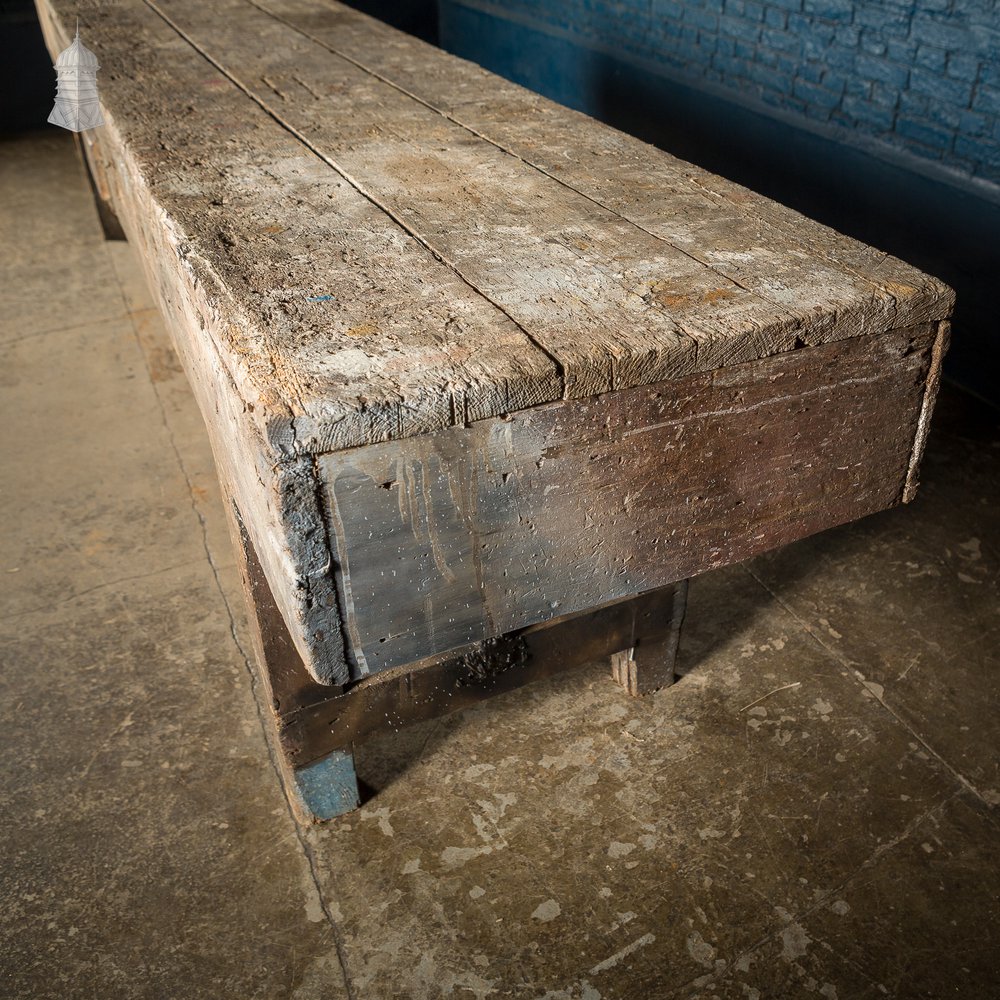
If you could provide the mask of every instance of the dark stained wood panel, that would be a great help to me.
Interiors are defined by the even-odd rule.
[[[735,561],[900,502],[906,484],[938,326],[928,325],[811,348],[710,373],[582,400],[568,401],[409,440],[359,448],[319,459],[341,582],[350,646],[362,672],[375,671],[653,588]]]

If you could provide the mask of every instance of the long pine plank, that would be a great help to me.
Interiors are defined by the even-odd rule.
[[[503,79],[463,59],[433,59],[431,46],[333,0],[246,0],[334,52],[403,91],[449,119],[508,152],[771,301],[799,307],[806,316],[818,306],[837,328],[829,338],[942,318],[952,303],[951,292],[943,283],[886,254],[843,235],[795,211]]]

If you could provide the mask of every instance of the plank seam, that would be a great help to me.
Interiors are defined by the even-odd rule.
[[[527,159],[502,143],[491,138],[458,118],[408,90],[396,82],[305,30],[278,14],[262,6],[254,0],[245,0],[250,5],[357,68],[480,139],[612,215],[628,225],[654,238],[750,294],[757,294],[734,278],[719,271],[705,260],[675,244],[666,238],[645,228],[614,209]]]

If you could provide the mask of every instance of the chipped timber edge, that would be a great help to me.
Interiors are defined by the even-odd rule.
[[[267,441],[237,408],[237,399],[253,407],[246,385],[235,386],[231,370],[202,331],[207,320],[219,319],[207,293],[208,287],[220,302],[228,297],[208,267],[199,268],[197,257],[179,252],[180,238],[143,178],[117,128],[113,112],[104,107],[105,124],[88,144],[90,154],[101,161],[100,171],[127,236],[138,250],[146,277],[156,297],[205,420],[219,473],[239,508],[270,581],[292,581],[292,585],[274,587],[277,602],[299,652],[316,680],[329,684],[347,683],[349,674],[328,544],[318,498],[314,457],[296,453],[291,415],[287,422],[289,441],[276,432]],[[38,15],[49,51],[56,54],[68,45],[71,37],[64,22],[45,0],[37,0]],[[238,457],[252,457],[253,465],[233,460]],[[166,274],[165,262],[181,262]]]
[[[943,358],[950,342],[950,321],[940,321],[932,353],[921,410],[918,421],[902,499],[902,503],[909,503],[915,498],[919,483],[919,468],[923,457],[930,428],[930,422],[940,385]]]

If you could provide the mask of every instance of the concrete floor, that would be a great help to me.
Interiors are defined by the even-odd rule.
[[[202,424],[127,244],[105,242],[70,136],[54,131],[0,141],[0,423],[3,445],[0,593],[0,996],[12,998],[435,998],[765,998],[996,997],[1000,949],[998,715],[1000,429],[995,415],[953,391],[941,399],[917,502],[695,581],[681,655],[686,676],[674,688],[642,701],[628,699],[600,663],[358,749],[358,773],[377,793],[361,811],[323,827],[296,828],[269,758],[252,683],[241,596]]]

